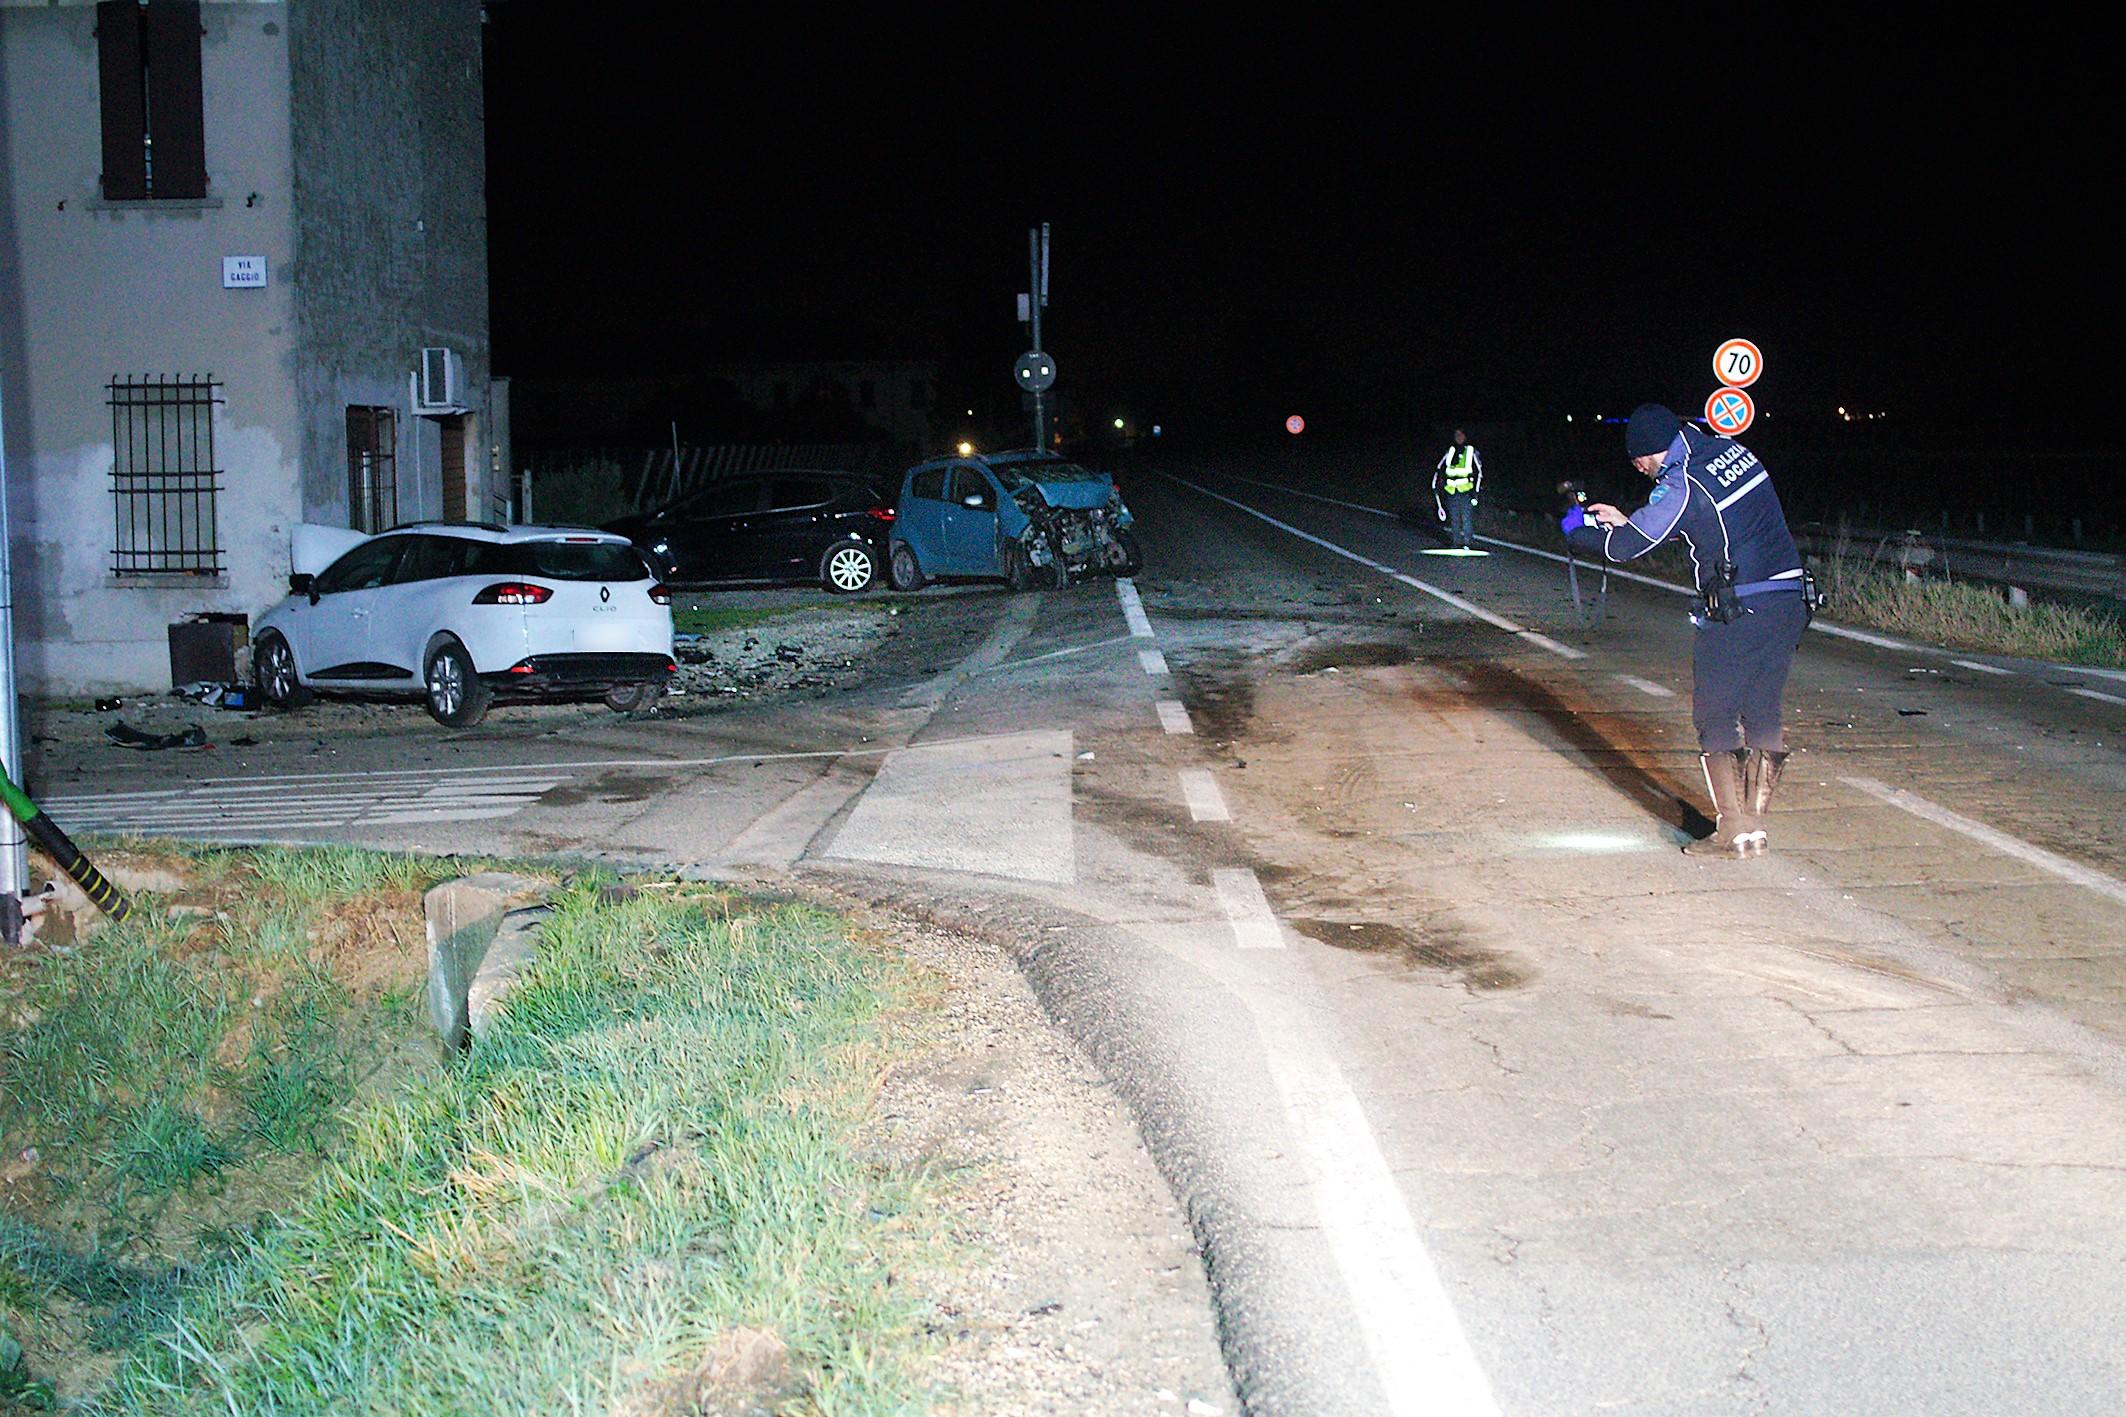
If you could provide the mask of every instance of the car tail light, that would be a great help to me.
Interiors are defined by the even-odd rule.
[[[516,675],[529,675],[535,673],[535,666],[529,661],[523,661],[511,667],[508,673]]]
[[[897,513],[896,508],[889,506],[880,506],[869,509],[867,515],[883,522],[893,522],[896,518]]]
[[[553,593],[551,588],[533,583],[503,582],[487,586],[475,596],[472,603],[476,605],[539,605],[550,599]]]
[[[662,583],[652,584],[648,592],[649,598],[655,603],[661,605],[670,605],[672,598],[672,593],[670,587]]]

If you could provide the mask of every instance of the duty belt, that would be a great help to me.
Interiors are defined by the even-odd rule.
[[[1779,591],[1803,591],[1805,587],[1804,579],[1800,575],[1786,578],[1767,580],[1739,585],[1735,587],[1734,593],[1738,596],[1748,596]]]

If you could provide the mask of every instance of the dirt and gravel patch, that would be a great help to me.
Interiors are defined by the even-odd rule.
[[[854,688],[893,671],[900,657],[882,653],[905,635],[912,646],[956,597],[951,591],[910,598],[882,594],[842,597],[807,591],[763,590],[681,595],[675,602],[675,691],[634,716],[701,717],[739,706],[815,697]],[[342,740],[403,737],[427,743],[453,731],[440,728],[412,697],[377,701],[320,699],[293,713],[236,711],[181,694],[157,693],[94,701],[31,701],[25,732],[32,767],[119,759],[135,753],[160,760],[206,759],[205,772],[240,749],[314,741],[321,752]],[[528,702],[500,704],[473,733],[543,736],[610,721],[614,715],[600,703],[549,704]],[[149,749],[122,746],[109,735],[119,725],[152,738],[183,735],[197,726],[200,745]],[[923,662],[936,655],[911,650]]]
[[[971,1261],[925,1278],[947,1341],[937,1375],[967,1414],[1231,1414],[1239,1408],[1219,1351],[1208,1283],[1185,1218],[1150,1158],[1127,1109],[1078,1046],[1048,1020],[1015,963],[994,943],[858,908],[858,914],[936,980],[930,1046],[885,1077],[869,1131],[882,1156],[958,1175],[947,1200],[955,1236],[972,1251]]]

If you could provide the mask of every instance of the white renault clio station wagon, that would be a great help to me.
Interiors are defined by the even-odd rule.
[[[431,716],[452,728],[477,724],[497,697],[600,698],[620,712],[651,705],[675,671],[670,594],[626,537],[581,528],[421,522],[373,535],[322,526],[298,526],[293,539],[291,594],[255,623],[252,674],[264,700],[278,709],[297,709],[318,693],[364,696],[422,695]]]

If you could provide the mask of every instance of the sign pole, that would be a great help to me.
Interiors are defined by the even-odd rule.
[[[0,393],[0,758],[4,758],[5,777],[19,781],[21,773],[18,709],[12,630],[11,528],[9,514],[9,486],[5,441],[4,393]],[[27,847],[22,828],[11,813],[0,812],[0,892],[18,896],[28,879]]]

